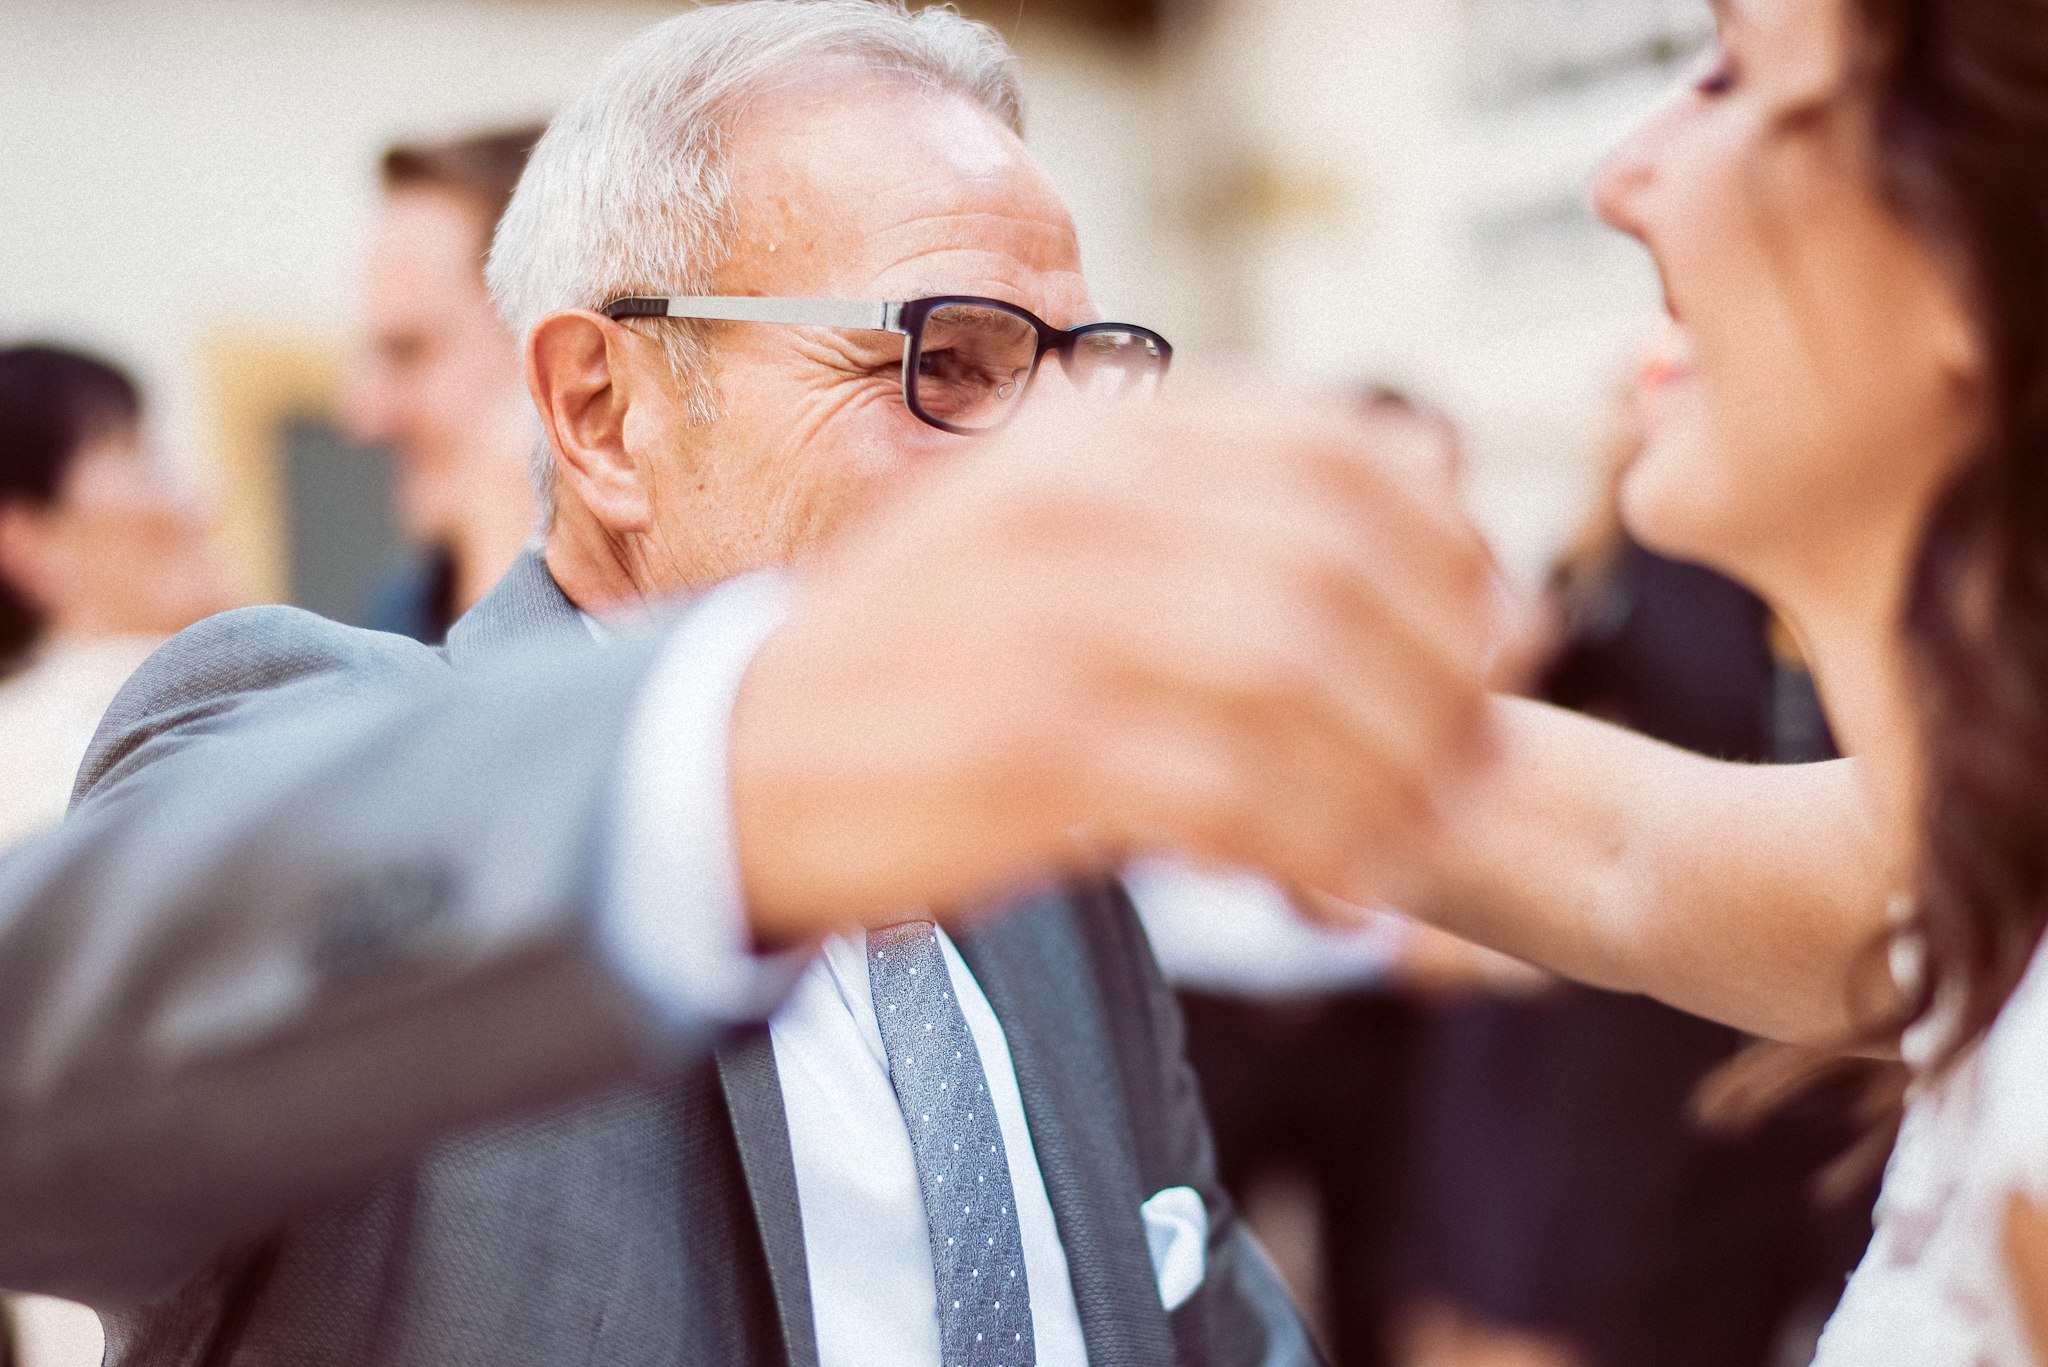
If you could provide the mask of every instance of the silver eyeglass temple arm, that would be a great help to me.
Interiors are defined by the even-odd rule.
[[[902,303],[824,299],[768,298],[745,296],[705,296],[701,297],[640,298],[617,301],[606,310],[616,316],[660,316],[682,319],[768,323],[901,332]]]

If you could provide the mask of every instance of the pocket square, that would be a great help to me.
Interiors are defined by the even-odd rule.
[[[1209,1220],[1204,1201],[1194,1189],[1182,1185],[1162,1190],[1143,1203],[1141,1210],[1151,1259],[1163,1307],[1171,1313],[1193,1296],[1205,1277]]]

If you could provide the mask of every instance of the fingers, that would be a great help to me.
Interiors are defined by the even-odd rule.
[[[1218,393],[1142,411],[1044,403],[1006,433],[929,472],[816,563],[783,644],[765,655],[734,725],[735,813],[747,878],[802,913],[854,918],[903,905],[968,903],[1051,874],[1105,873],[1130,853],[1163,848],[1266,870],[1287,885],[1361,889],[1403,848],[1424,843],[1447,787],[1484,746],[1482,671],[1491,634],[1490,558],[1452,498],[1440,433],[1429,423],[1285,412]]]
[[[1336,762],[1313,727],[1280,725],[1256,729],[1217,724],[1201,711],[1162,709],[1155,720],[1123,726],[1105,739],[1096,769],[1111,780],[1101,788],[1105,811],[1096,829],[1114,833],[1114,846],[1124,854],[1171,851],[1324,886],[1350,887],[1370,880],[1372,859],[1381,841],[1399,844],[1430,817],[1411,786],[1392,781],[1386,768],[1365,779],[1359,769]]]
[[[1242,431],[1169,425],[1118,434],[1134,461],[1167,471],[1062,528],[1061,554],[1095,556],[1101,568],[1077,583],[1081,599],[1065,653],[1097,671],[1096,691],[1115,720],[1103,728],[1096,756],[1100,824],[1122,823],[1128,840],[1257,866],[1293,880],[1352,886],[1380,850],[1414,842],[1433,818],[1439,791],[1483,749],[1486,556],[1463,521],[1371,474],[1347,469],[1373,457],[1335,429],[1299,429],[1277,438],[1269,423],[1250,445]],[[1397,490],[1375,501],[1356,494],[1383,488]]]
[[[1413,633],[1435,639],[1459,656],[1483,657],[1496,639],[1498,608],[1490,590],[1495,568],[1490,550],[1461,508],[1451,476],[1452,452],[1442,425],[1397,411],[1364,418],[1350,412],[1311,410],[1284,418],[1225,399],[1124,415],[1113,446],[1144,467],[1142,477],[1162,492],[1256,511],[1263,507],[1298,522],[1348,565],[1329,582],[1340,588],[1375,570],[1380,583],[1375,611],[1404,610]]]
[[[1411,707],[1387,701],[1409,684],[1396,670],[1377,673],[1384,686],[1303,668],[1290,659],[1278,669],[1256,648],[1132,690],[1117,714],[1123,719],[1101,746],[1096,763],[1102,791],[1100,820],[1122,819],[1141,848],[1173,847],[1227,862],[1247,863],[1293,882],[1350,890],[1372,881],[1374,866],[1392,852],[1420,844],[1440,817],[1440,794],[1451,775],[1478,755],[1477,725],[1462,729],[1451,720],[1462,710],[1426,697]]]

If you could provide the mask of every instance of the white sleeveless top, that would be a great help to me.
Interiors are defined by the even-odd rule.
[[[1916,1088],[1878,1203],[1876,1235],[1819,1347],[1815,1367],[1873,1367],[1874,1363],[1916,1367],[2036,1367],[2003,1251],[2007,1204],[2017,1191],[2048,1207],[2048,949],[2042,950],[1985,1041],[1940,1083]],[[1924,1034],[1907,1053],[1918,1062],[1927,1057]]]

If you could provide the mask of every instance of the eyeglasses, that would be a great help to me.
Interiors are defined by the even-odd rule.
[[[1155,392],[1170,364],[1173,347],[1153,330],[1120,323],[1097,323],[1066,330],[1055,329],[1025,309],[996,300],[969,296],[942,296],[902,302],[746,297],[634,297],[613,300],[601,311],[611,319],[668,318],[813,326],[899,333],[906,337],[902,390],[909,410],[920,420],[948,432],[967,435],[995,430],[1015,415],[1048,353],[1057,353],[1068,376],[1083,392],[1104,397],[1146,396]]]

